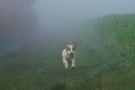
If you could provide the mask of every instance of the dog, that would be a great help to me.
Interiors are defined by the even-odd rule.
[[[66,69],[70,68],[69,67],[70,62],[71,64],[71,65],[70,69],[74,69],[76,64],[75,59],[76,58],[75,55],[75,50],[77,45],[78,44],[74,42],[70,44],[67,42],[65,42],[65,48],[62,53],[62,57],[63,63],[64,64]]]

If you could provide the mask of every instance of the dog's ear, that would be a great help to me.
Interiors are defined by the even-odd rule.
[[[77,43],[73,42],[72,41],[72,46],[75,47],[77,46]]]
[[[69,45],[68,47],[69,43],[67,42],[65,42],[66,49],[69,50],[70,50]]]

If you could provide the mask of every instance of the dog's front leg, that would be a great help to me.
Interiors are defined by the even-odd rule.
[[[75,63],[76,65],[75,60],[76,59],[71,59],[72,61],[71,69],[74,69],[75,67]]]
[[[68,62],[64,57],[63,60],[63,64],[64,64],[66,69],[68,69]]]

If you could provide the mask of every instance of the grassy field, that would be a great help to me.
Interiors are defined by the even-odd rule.
[[[2,46],[8,50],[1,52],[0,61],[0,90],[135,90],[135,53],[135,47],[134,49],[135,42],[135,30],[134,32],[135,26],[135,14],[124,14],[120,15],[110,15],[97,19],[83,23],[85,26],[84,30],[80,33],[76,35],[75,31],[69,39],[67,33],[61,37],[65,37],[62,39],[56,32],[55,37],[51,38],[51,34],[49,38],[52,39],[45,39],[48,41],[38,40],[32,41],[24,44],[20,44],[16,45],[8,44]],[[77,56],[76,60],[77,66],[74,70],[66,70],[63,65],[62,60],[61,53],[64,47],[64,41],[66,37],[68,42],[73,40],[77,42],[78,44],[76,52]]]

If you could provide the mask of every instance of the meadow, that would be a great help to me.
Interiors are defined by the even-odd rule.
[[[13,42],[5,43],[1,45],[0,60],[0,90],[135,90],[135,49],[135,19],[135,14],[112,14],[95,19],[91,20],[86,20],[81,23],[83,26],[81,31],[76,33],[76,31],[69,35],[70,31],[65,33],[60,36],[59,32],[52,33],[45,36],[41,36],[34,40],[23,44],[22,43],[14,44]],[[78,44],[76,52],[76,57],[77,55],[76,61],[77,67],[73,70],[66,70],[63,65],[62,60],[61,53],[65,46],[65,39],[70,42],[74,41]]]

